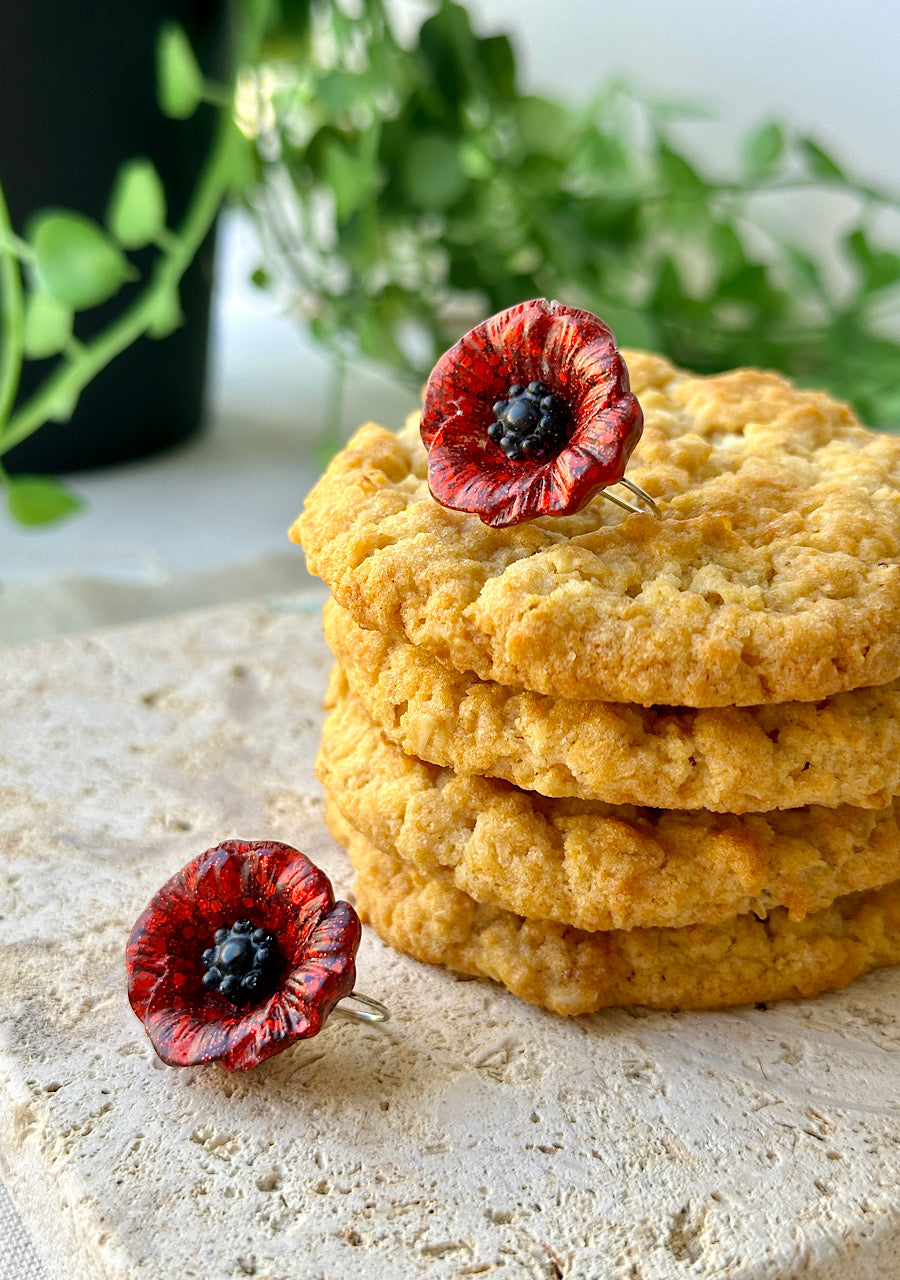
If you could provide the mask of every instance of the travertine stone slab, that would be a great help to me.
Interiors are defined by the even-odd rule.
[[[394,1017],[385,1027],[365,1027],[334,1017],[321,1035],[242,1077],[209,1068],[177,1071],[158,1064],[125,996],[122,951],[129,927],[155,888],[194,854],[226,837],[274,837],[298,844],[327,870],[342,895],[352,887],[348,864],[326,833],[312,766],[328,664],[314,601],[294,600],[278,611],[246,605],[3,653],[0,681],[0,1168],[54,1275],[70,1280],[258,1277],[279,1280],[484,1276],[586,1280],[772,1279],[897,1280],[900,1262],[900,973],[885,970],[836,995],[805,1003],[708,1015],[659,1015],[619,1010],[569,1022],[526,1005],[483,981],[464,981],[392,953],[367,934],[359,955],[360,989],[390,1003]]]

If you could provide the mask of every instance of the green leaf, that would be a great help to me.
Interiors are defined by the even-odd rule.
[[[575,170],[583,172],[588,178],[600,178],[605,191],[610,182],[627,176],[629,166],[627,153],[621,141],[617,138],[594,128],[585,131],[576,144],[573,162]]]
[[[873,290],[891,286],[897,283],[900,278],[900,254],[890,250],[881,250],[875,249],[873,253],[870,268],[870,286]]]
[[[204,82],[203,75],[184,30],[178,23],[168,22],[161,28],[157,42],[156,55],[157,97],[160,108],[165,115],[178,119],[188,119],[196,110],[204,97]]]
[[[333,3],[328,6],[328,20],[330,29],[329,33],[333,38],[339,52],[344,53],[350,45],[356,32],[354,19],[349,13],[345,13],[340,3]]]
[[[657,154],[663,178],[671,190],[678,193],[698,193],[706,189],[706,185],[694,167],[665,141],[660,138],[657,149]]]
[[[511,42],[506,34],[497,34],[478,40],[478,48],[492,97],[503,101],[515,96],[516,68],[515,55]]]
[[[812,175],[826,181],[846,181],[846,176],[842,167],[811,138],[805,137],[800,139],[800,147]]]
[[[865,232],[863,228],[858,227],[846,235],[844,241],[845,246],[851,258],[859,265],[868,266],[872,257],[872,251]]]
[[[514,115],[523,145],[531,151],[558,156],[561,148],[568,145],[574,129],[573,114],[563,106],[550,100],[536,96],[525,96],[514,103]]]
[[[459,161],[462,171],[466,177],[475,181],[484,181],[490,178],[496,170],[495,162],[486,152],[480,143],[474,140],[469,140],[462,143],[459,150]]]
[[[658,266],[656,279],[651,298],[653,308],[663,311],[669,310],[678,304],[684,296],[678,268],[673,258],[668,254],[664,254],[661,258]]]
[[[82,509],[84,502],[54,479],[37,476],[14,476],[7,479],[7,503],[10,514],[18,523],[29,526],[49,524],[63,519]]]
[[[231,175],[231,189],[235,196],[247,195],[262,183],[262,170],[255,145],[248,139],[242,138],[239,145],[234,146],[232,154]]]
[[[337,218],[339,222],[344,222],[361,207],[374,192],[376,175],[374,165],[352,153],[335,138],[329,138],[324,145],[322,156],[322,168],[324,179],[334,192]]]
[[[719,296],[737,301],[756,302],[763,304],[768,297],[768,280],[766,268],[759,264],[750,263],[720,282]]]
[[[310,318],[309,325],[310,331],[313,337],[324,346],[328,346],[333,342],[335,335],[335,325],[326,321],[323,317],[314,315]]]
[[[127,249],[138,249],[156,241],[166,224],[166,200],[162,182],[153,164],[147,159],[137,159],[125,163],[119,168],[107,215],[107,224],[114,237]]]
[[[39,291],[29,294],[26,303],[24,325],[24,352],[27,357],[33,359],[43,359],[57,354],[63,350],[71,337],[73,317],[71,309],[46,293]]]
[[[857,228],[845,237],[844,244],[850,257],[860,270],[864,292],[871,292],[896,284],[900,279],[900,255],[892,251],[880,249],[871,245],[863,228]]]
[[[706,104],[695,99],[673,97],[649,98],[642,103],[643,108],[652,120],[662,123],[715,120],[715,112]]]
[[[748,265],[748,258],[742,241],[732,225],[725,223],[717,223],[710,229],[710,249],[718,269],[718,280],[727,279],[742,270]]]
[[[785,251],[794,275],[804,287],[822,298],[826,295],[819,266],[809,255],[790,245],[785,245]]]
[[[315,93],[320,102],[330,114],[339,116],[349,111],[361,101],[371,102],[377,86],[368,75],[337,70],[324,72],[315,82]]]
[[[515,171],[516,181],[520,195],[527,200],[554,199],[559,190],[562,173],[562,165],[550,157],[542,155],[528,156]]]
[[[482,67],[478,54],[477,41],[472,31],[468,13],[462,5],[442,0],[436,12],[423,23],[419,32],[419,50],[427,65],[431,81],[444,103],[455,107],[473,93],[478,93],[485,87]]]
[[[99,225],[83,215],[61,211],[48,211],[38,215],[32,224],[30,237],[37,276],[45,292],[75,311],[95,306],[115,294],[124,282],[137,278],[138,274]]]
[[[634,245],[639,245],[641,241],[641,211],[639,202],[623,197],[616,199],[609,198],[605,200],[595,199],[589,202],[580,214],[581,226],[576,233],[592,258],[596,257],[598,239],[627,252]],[[608,271],[610,265],[607,261],[604,265]]]
[[[416,207],[427,210],[442,210],[455,203],[467,188],[468,180],[462,164],[458,142],[451,137],[436,133],[423,133],[413,139],[403,158],[402,179],[408,199]]]
[[[385,314],[385,308],[377,303],[373,302],[362,309],[359,327],[360,348],[364,353],[374,359],[397,365],[403,363],[402,356],[396,341],[392,317]]]
[[[180,327],[184,319],[177,287],[160,293],[153,306],[147,331],[149,336],[155,339],[160,339],[166,337]]]
[[[754,177],[761,178],[770,173],[784,152],[785,140],[783,129],[777,121],[772,120],[762,124],[751,133],[744,142],[743,157],[745,165]]]

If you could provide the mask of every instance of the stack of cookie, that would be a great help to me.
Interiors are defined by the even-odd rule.
[[[493,978],[528,1000],[569,1015],[617,1003],[694,1009],[815,994],[900,957],[900,440],[859,428],[846,407],[818,393],[799,391],[776,375],[746,369],[705,379],[685,374],[658,357],[631,352],[626,360],[646,424],[627,474],[656,498],[662,516],[623,513],[597,497],[575,514],[497,529],[434,502],[425,480],[426,456],[414,421],[397,435],[371,424],[361,429],[320,480],[292,532],[333,594],[325,612],[326,637],[337,659],[319,762],[330,826],[355,862],[360,912],[389,943],[422,960]]]

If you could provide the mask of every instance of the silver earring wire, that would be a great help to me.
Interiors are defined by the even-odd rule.
[[[387,1007],[379,1001],[354,991],[345,997],[335,1006],[333,1011],[355,1020],[367,1023],[383,1023],[389,1019],[390,1013]],[[363,1007],[359,1009],[344,1007],[347,1001],[355,1002]]]
[[[618,483],[625,487],[637,497],[644,506],[638,506],[624,499],[613,494],[605,489],[601,491],[601,496],[623,509],[634,514],[650,513],[657,519],[661,519],[661,514],[657,505],[651,496],[636,484],[623,477]]]

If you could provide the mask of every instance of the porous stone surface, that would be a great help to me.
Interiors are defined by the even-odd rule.
[[[900,973],[887,969],[818,1000],[713,1014],[657,1014],[620,1010],[566,1020],[525,1004],[484,980],[462,980],[392,952],[367,932],[360,952],[358,988],[390,1004],[393,1019],[380,1028],[333,1017],[322,1033],[248,1074],[230,1075],[215,1067],[174,1070],[159,1063],[126,1000],[122,951],[130,926],[157,887],[195,854],[227,837],[276,838],[298,845],[329,873],[340,896],[351,892],[353,872],[327,833],[312,768],[329,661],[313,600],[293,600],[277,610],[245,605],[4,652],[0,680],[0,1168],[53,1276],[70,1280],[257,1277],[263,1280],[433,1279],[463,1276],[624,1280],[719,1279],[894,1280],[900,1272]]]

